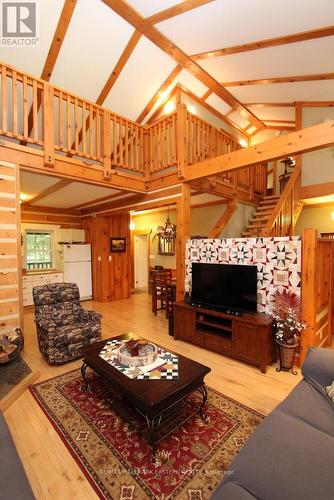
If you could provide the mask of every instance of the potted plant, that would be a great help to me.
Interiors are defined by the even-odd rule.
[[[298,373],[293,371],[293,367],[296,350],[299,346],[301,331],[307,327],[301,320],[301,300],[296,294],[284,289],[281,293],[278,289],[274,294],[273,316],[275,320],[275,337],[279,353],[280,367],[275,370],[280,371],[282,370],[287,371],[291,370],[293,374]]]

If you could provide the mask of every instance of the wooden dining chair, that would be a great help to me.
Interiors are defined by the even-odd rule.
[[[156,315],[159,310],[165,310],[166,314],[166,319],[172,312],[172,305],[175,300],[175,284],[171,283],[171,280],[165,275],[163,276],[159,275],[153,277],[152,288],[152,312]]]

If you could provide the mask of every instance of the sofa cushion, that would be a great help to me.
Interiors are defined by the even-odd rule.
[[[228,476],[220,489],[220,498],[224,499],[224,488],[230,482],[236,483],[255,497],[264,500],[311,500],[315,499],[330,500],[334,499],[334,438],[327,433],[315,428],[301,420],[290,415],[278,408],[271,413],[258,427],[240,453],[233,461],[230,466],[231,475]]]
[[[214,494],[211,498],[211,500],[253,500],[256,498],[245,489],[236,483],[232,482],[222,483],[221,487],[217,488]]]
[[[66,346],[78,344],[85,344],[89,343],[91,338],[100,338],[100,325],[97,323],[83,321],[72,324],[68,324],[57,329],[57,334],[54,339],[54,347],[59,348]]]
[[[277,408],[293,417],[297,418],[306,423],[313,426],[319,430],[327,433],[334,437],[334,411],[333,404],[329,397],[318,391],[315,387],[304,380],[302,380],[289,395]]]
[[[333,382],[334,376],[334,353],[332,349],[316,348],[310,348],[308,352],[301,370],[304,378],[324,394],[326,394],[325,388]]]
[[[68,325],[75,322],[79,320],[82,308],[79,301],[74,301],[72,302],[68,302],[58,303],[51,305],[45,305],[38,307],[38,310],[36,310],[36,318],[37,322],[41,317],[41,319],[54,322],[57,325]]]
[[[14,443],[3,415],[0,412],[0,498],[6,500],[16,499],[23,500],[32,500],[35,498],[30,487],[29,483],[15,447]]]

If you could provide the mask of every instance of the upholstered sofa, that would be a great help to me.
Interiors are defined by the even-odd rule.
[[[77,350],[82,346],[96,342],[101,339],[101,315],[93,311],[88,311],[83,309],[79,301],[80,298],[78,286],[74,283],[56,283],[33,288],[33,298],[35,306],[35,321],[36,323],[39,348],[50,364],[60,364],[81,357]]]
[[[302,368],[303,379],[282,403],[269,415],[263,421],[230,465],[228,473],[213,495],[213,500],[334,500],[334,404],[324,389],[334,381],[334,350],[311,348]]]

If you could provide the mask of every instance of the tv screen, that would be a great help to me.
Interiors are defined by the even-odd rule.
[[[232,311],[257,312],[257,266],[243,265],[210,264],[202,263],[192,263],[192,301],[193,305],[211,308],[226,311]]]

